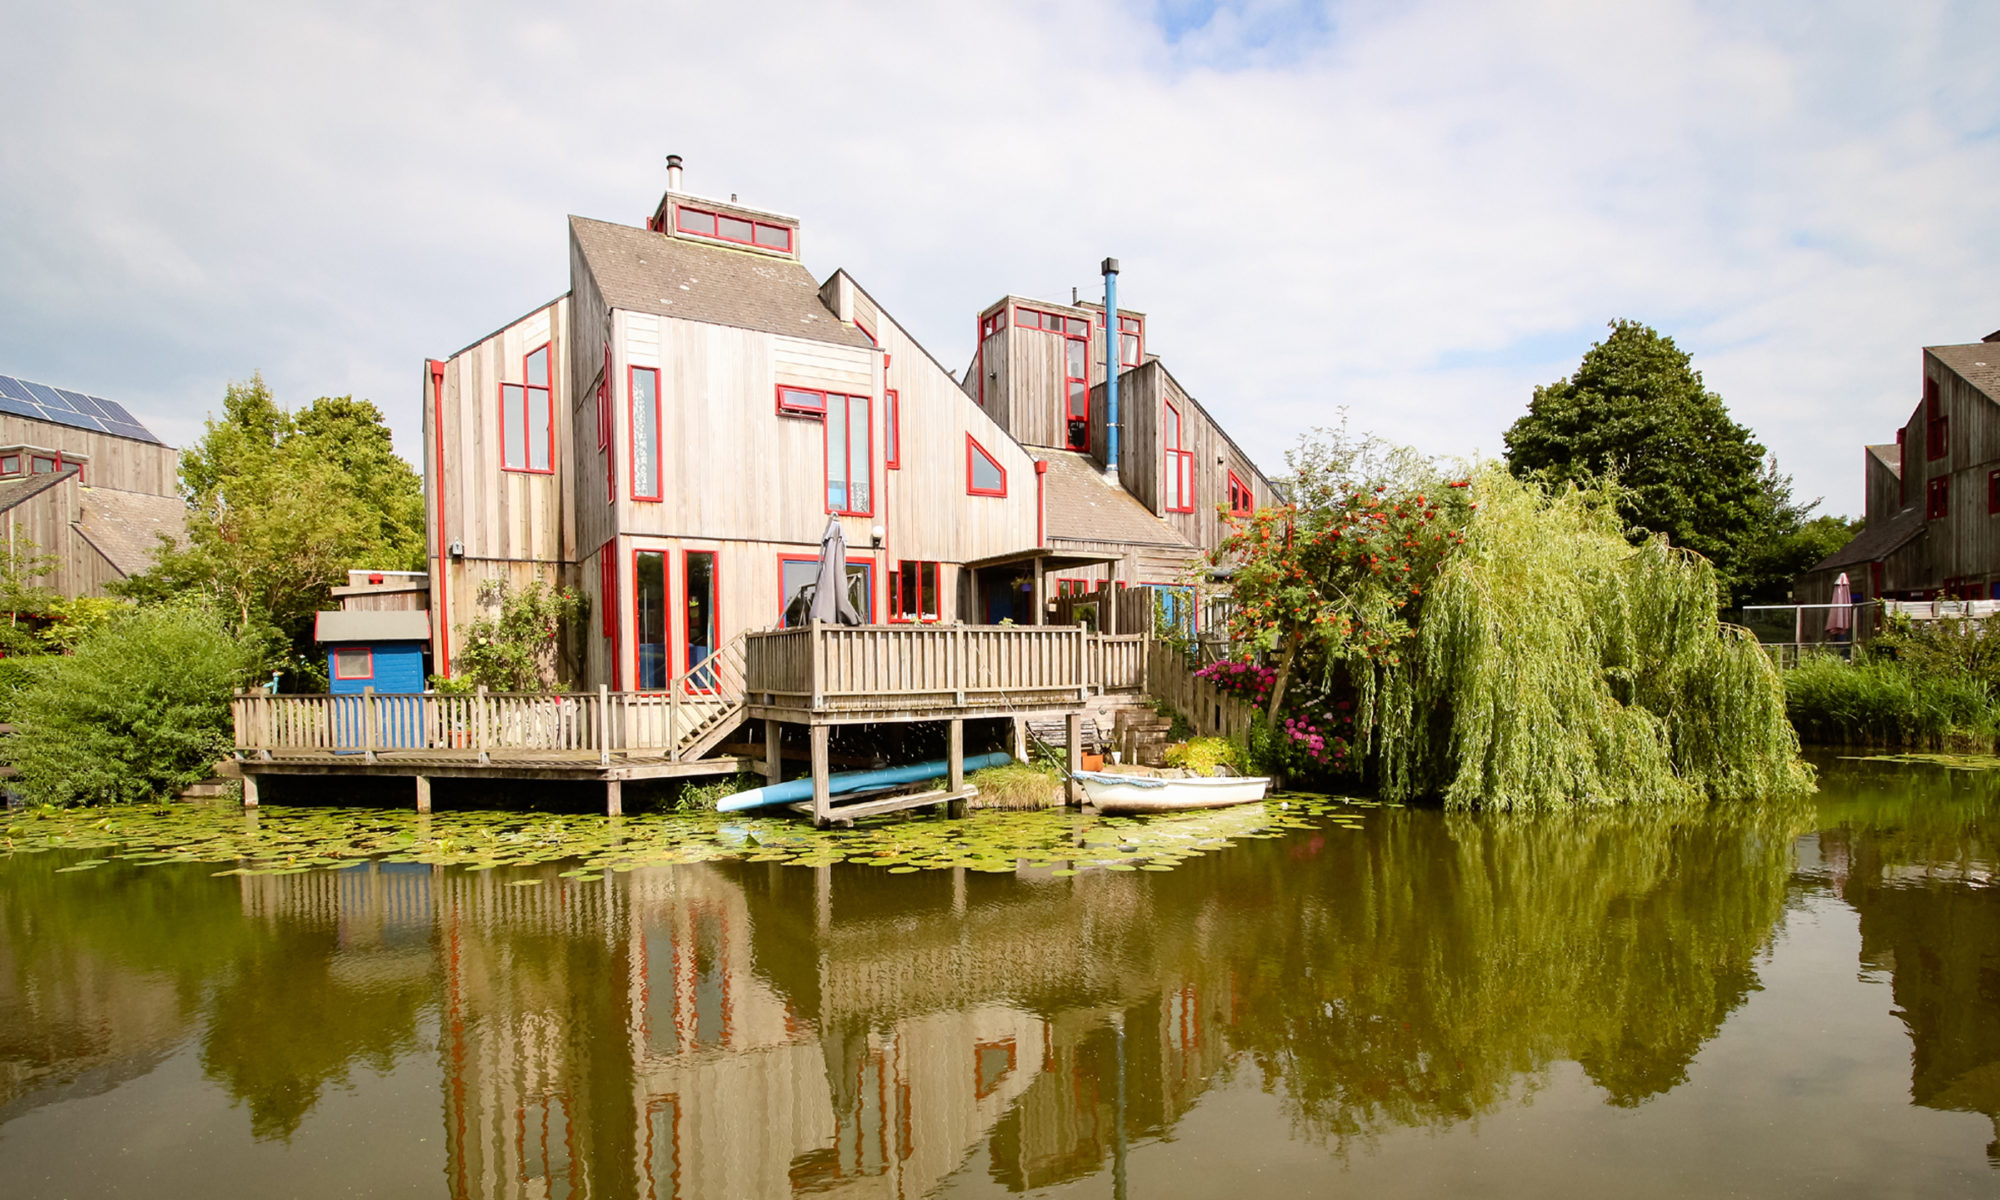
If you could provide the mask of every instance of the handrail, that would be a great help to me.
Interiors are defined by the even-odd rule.
[[[1018,698],[1046,701],[1082,700],[1112,674],[1122,681],[1144,668],[1124,637],[1105,639],[1076,626],[888,625],[846,627],[816,624],[802,628],[752,632],[746,636],[746,684],[751,703],[825,710],[940,708],[1007,704]],[[1105,666],[1107,653],[1116,657],[1114,666]]]

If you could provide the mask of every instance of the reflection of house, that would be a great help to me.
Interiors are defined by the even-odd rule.
[[[35,580],[66,596],[105,595],[105,585],[146,569],[161,535],[179,539],[185,530],[186,508],[176,492],[178,453],[160,442],[121,406],[105,399],[0,375],[0,518],[9,555],[24,553],[28,544],[59,559],[53,571]]]
[[[1802,603],[1828,603],[1837,575],[1847,573],[1854,599],[1930,599],[1942,594],[1970,599],[2000,599],[2000,332],[1979,343],[1925,347],[1922,354],[1922,395],[1892,443],[1864,447],[1865,528],[1847,545],[1799,576],[1793,598]]]

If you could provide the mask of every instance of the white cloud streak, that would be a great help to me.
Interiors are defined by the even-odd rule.
[[[1977,57],[2000,30],[1996,9],[1951,4],[1417,3],[1312,8],[1255,2],[1165,20],[1139,5],[347,5],[46,6],[10,15],[0,62],[0,368],[127,401],[173,441],[192,438],[228,380],[261,368],[289,403],[348,391],[380,402],[414,457],[421,359],[451,351],[566,288],[565,213],[638,222],[659,197],[665,152],[687,157],[690,186],[801,214],[814,270],[848,267],[949,365],[968,357],[976,309],[998,295],[1092,293],[1101,256],[1122,258],[1121,296],[1150,315],[1153,347],[1270,470],[1300,431],[1350,404],[1357,424],[1440,453],[1496,452],[1533,386],[1567,372],[1611,317],[1641,318],[1678,337],[1733,408],[1832,511],[1858,510],[1860,444],[1887,438],[1917,396],[1917,347],[1976,338],[2000,324],[1991,197],[2000,191],[2000,80]]]

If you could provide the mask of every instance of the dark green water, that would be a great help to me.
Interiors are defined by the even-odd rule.
[[[1995,1196],[2000,1188],[2000,773],[1830,764],[1819,803],[1787,814],[1501,819],[1388,809],[1190,858],[1171,871],[992,872],[716,861],[562,878],[563,863],[476,870],[404,862],[278,875],[215,876],[216,864],[74,866],[93,850],[0,857],[0,1196],[599,1196],[604,1197],[1287,1195],[1439,1196]]]

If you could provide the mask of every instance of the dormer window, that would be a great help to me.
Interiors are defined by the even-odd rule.
[[[82,482],[86,463],[86,456],[68,454],[59,450],[47,450],[18,444],[0,449],[0,478],[24,475],[53,475],[72,469],[76,471],[78,482]]]
[[[676,208],[676,232],[787,253],[792,251],[793,229],[785,226],[682,205]]]

